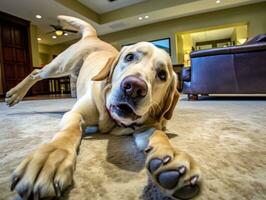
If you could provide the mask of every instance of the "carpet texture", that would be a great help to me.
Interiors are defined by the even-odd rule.
[[[191,154],[201,165],[204,177],[204,186],[201,195],[196,199],[226,199],[234,199],[238,200],[245,199],[251,200],[266,199],[266,100],[206,100],[191,102],[181,99],[176,109],[174,117],[168,124],[169,134],[173,145]],[[77,166],[74,178],[75,182],[74,186],[64,195],[63,199],[80,200],[110,200],[130,200],[141,199],[152,200],[167,199],[148,181],[144,167],[144,155],[136,150],[132,137],[126,136],[122,137],[94,134],[85,138],[82,142],[77,162]],[[68,111],[74,103],[75,99],[59,99],[57,100],[46,100],[24,101],[12,108],[8,108],[4,103],[0,103],[0,199],[11,199],[15,196],[9,189],[11,172],[26,155],[42,143],[48,142],[58,129],[58,123],[64,112]]]

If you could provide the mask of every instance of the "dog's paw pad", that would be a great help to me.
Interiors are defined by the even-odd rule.
[[[167,172],[163,172],[159,174],[158,180],[161,186],[167,189],[171,189],[176,188],[174,187],[178,184],[179,178],[181,174],[177,171],[165,171]]]
[[[156,158],[152,160],[151,160],[149,164],[149,171],[152,173],[155,171],[162,165],[163,161],[163,160]]]
[[[180,151],[176,151],[173,149],[162,149],[154,148],[153,150],[149,151],[148,156],[146,163],[148,173],[152,179],[155,184],[159,186],[159,188],[169,196],[175,199],[190,199],[196,196],[200,191],[202,180],[201,170],[198,165],[193,159],[193,158],[184,152]]]

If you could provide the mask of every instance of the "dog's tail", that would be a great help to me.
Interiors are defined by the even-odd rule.
[[[80,19],[74,17],[62,15],[57,16],[58,19],[66,22],[73,26],[73,27],[77,29],[81,32],[82,36],[82,38],[84,38],[88,36],[97,36],[96,30],[88,23]]]

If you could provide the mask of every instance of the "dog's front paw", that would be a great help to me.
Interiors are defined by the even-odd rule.
[[[193,158],[184,152],[174,149],[168,146],[160,146],[155,147],[151,146],[147,147],[145,151],[148,155],[146,163],[146,167],[151,178],[156,185],[164,192],[169,196],[175,199],[190,199],[196,196],[200,191],[201,184],[202,178],[201,171],[197,163],[193,159]]]
[[[20,196],[24,199],[39,199],[45,197],[57,197],[61,196],[61,192],[72,183],[74,167],[75,167],[76,152],[71,152],[57,145],[50,143],[42,146],[33,153],[24,159],[15,170],[12,175],[11,186],[11,190],[15,189]]]

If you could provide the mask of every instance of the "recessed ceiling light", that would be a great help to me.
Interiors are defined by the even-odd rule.
[[[148,19],[150,17],[147,15],[143,18]]]
[[[43,17],[41,15],[37,15],[35,16],[37,19],[41,19]]]
[[[221,0],[216,0],[217,5],[218,4],[221,3]]]
[[[65,36],[68,36],[68,33],[64,33]]]
[[[58,38],[54,35],[51,37],[54,39]]]
[[[41,38],[37,38],[38,42],[39,41],[43,40]]]
[[[139,17],[138,20],[142,20],[143,18],[144,17]]]

